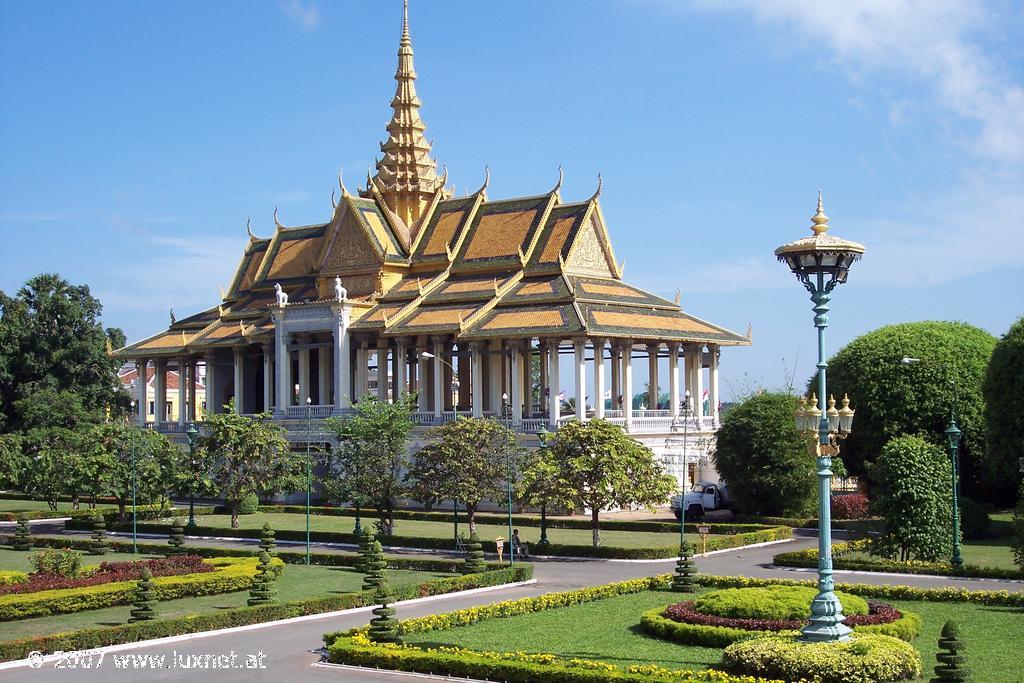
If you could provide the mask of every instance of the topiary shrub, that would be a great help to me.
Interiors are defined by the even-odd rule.
[[[141,571],[141,576],[137,583],[133,604],[133,608],[130,611],[129,623],[141,621],[146,621],[154,619],[156,615],[155,609],[156,599],[156,594],[153,588],[152,577],[152,573],[148,567],[143,567]]]
[[[680,545],[680,554],[672,580],[671,585],[673,591],[679,592],[690,593],[695,591],[697,583],[696,578],[697,573],[693,559],[693,549],[690,543],[683,541]]]
[[[799,641],[797,636],[762,636],[733,643],[723,650],[722,667],[729,673],[790,681],[801,680],[813,680],[819,683],[878,683],[915,679],[920,676],[922,667],[920,655],[910,644],[896,638],[882,635],[861,635],[854,633],[848,641],[833,643],[806,643]]]
[[[862,493],[844,493],[831,496],[831,511],[833,519],[841,519],[845,520],[854,519],[862,519],[868,516],[868,497]],[[841,462],[837,459],[833,459],[833,462]]]
[[[245,515],[255,514],[259,512],[259,499],[256,493],[250,493],[240,500],[238,514]]]
[[[368,633],[371,640],[375,642],[397,642],[397,627],[398,623],[394,616],[396,612],[394,607],[389,606],[393,599],[390,592],[386,576],[382,576],[375,592],[375,601],[380,605],[372,610],[374,617],[371,621]]]
[[[359,560],[355,563],[354,568],[361,573],[366,573],[366,560],[374,540],[374,536],[368,527],[362,527],[358,537],[359,551]]]
[[[386,561],[383,556],[382,545],[377,541],[373,541],[370,546],[369,550],[365,557],[365,575],[362,587],[363,590],[375,590],[380,583],[384,575],[386,568]]]
[[[31,535],[27,515],[23,512],[18,514],[17,521],[17,525],[11,543],[12,549],[18,551],[28,551],[32,548]]]
[[[270,523],[268,521],[262,528],[259,545],[259,548],[264,552],[271,556],[275,556],[276,540],[276,535]]]
[[[947,621],[942,628],[938,643],[940,651],[935,655],[939,663],[934,669],[936,676],[931,679],[930,683],[949,683],[970,681],[970,670],[966,665],[966,657],[960,652],[966,648],[966,644],[961,637],[958,627],[953,621]]]
[[[964,540],[980,540],[992,537],[992,522],[989,516],[987,509],[972,499],[962,496],[959,500],[960,528]]]
[[[465,544],[465,559],[459,569],[460,573],[467,574],[476,573],[484,571],[486,567],[482,545],[476,532],[473,532]]]
[[[781,620],[785,621],[806,620],[811,616],[810,605],[817,593],[817,589],[809,586],[771,586],[767,587],[732,588],[713,591],[700,596],[694,602],[694,608],[703,614],[742,619]],[[848,616],[869,614],[869,605],[864,599],[844,592],[835,591],[842,605],[844,615]]]
[[[90,555],[98,556],[106,554],[111,547],[107,539],[105,520],[101,514],[98,514],[91,519],[92,533],[88,553]]]
[[[247,601],[248,606],[262,605],[274,601],[277,592],[274,584],[277,574],[271,567],[271,557],[267,551],[261,550],[258,556],[258,563],[257,572],[249,592],[250,596]]]
[[[172,522],[168,538],[168,548],[164,555],[171,556],[185,553],[184,526],[180,518],[175,518]]]

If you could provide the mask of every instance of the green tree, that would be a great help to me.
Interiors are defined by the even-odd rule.
[[[677,486],[676,478],[665,474],[650,449],[629,437],[618,427],[604,420],[596,419],[585,422],[570,421],[558,430],[543,456],[557,468],[556,503],[575,509],[588,508],[591,512],[593,547],[600,546],[599,511],[613,506],[624,508],[642,506],[651,508],[666,501]]]
[[[199,447],[210,464],[209,476],[213,487],[226,502],[230,510],[232,528],[239,528],[238,518],[241,502],[248,494],[271,495],[279,492],[296,490],[305,484],[305,463],[304,454],[290,450],[282,427],[272,422],[270,413],[245,416],[236,414],[231,401],[226,412],[208,414],[205,423],[206,434],[199,438]]]
[[[60,496],[78,496],[82,490],[92,486],[89,473],[93,471],[90,459],[81,455],[85,450],[85,436],[83,432],[62,427],[55,427],[51,429],[33,429],[25,439],[27,446],[27,465],[22,482],[23,491],[47,502],[51,510],[56,510]]]
[[[158,457],[158,452],[168,449],[179,449],[164,435],[154,431],[140,429],[121,419],[97,426],[90,432],[89,445],[83,451],[88,459],[100,473],[97,479],[102,483],[103,491],[116,499],[121,521],[127,518],[127,506],[132,502],[133,470],[136,502],[140,505],[153,502],[165,497],[168,480],[161,469],[161,461]]]
[[[716,469],[729,488],[730,497],[740,512],[758,515],[781,516],[801,515],[810,511],[816,503],[816,486],[815,461],[808,451],[806,438],[796,429],[793,416],[798,400],[786,394],[765,392],[753,395],[723,415],[712,458]]]
[[[346,502],[377,511],[379,532],[386,536],[394,533],[394,512],[398,499],[406,493],[403,476],[409,464],[407,440],[414,426],[412,414],[416,409],[416,395],[403,394],[394,404],[379,401],[376,396],[367,394],[355,404],[353,414],[343,418],[330,418],[325,421],[326,429],[335,435],[338,444],[328,456],[327,475],[324,486],[329,498],[339,503]]]
[[[521,473],[516,483],[515,496],[519,504],[525,506],[538,506],[547,505],[558,499],[558,465],[550,458],[546,457],[545,451],[546,447],[527,451],[522,460]],[[546,438],[550,442],[551,434]],[[540,438],[545,438],[542,434]]]
[[[0,489],[21,488],[29,464],[23,450],[23,437],[19,434],[9,433],[11,434],[0,434]]]
[[[1017,505],[1012,520],[1013,534],[1014,538],[1013,543],[1013,551],[1016,564],[1024,571],[1024,481],[1019,488]]]
[[[484,500],[501,500],[506,494],[509,478],[515,478],[524,451],[514,432],[494,419],[462,418],[431,429],[428,434],[428,443],[414,454],[407,478],[410,488],[432,489],[439,498],[456,500],[464,503],[470,534],[476,531],[475,513],[480,502]]]
[[[983,466],[983,478],[991,493],[991,500],[999,504],[1010,504],[1024,477],[1024,405],[1021,399],[1024,394],[1024,316],[1016,321],[996,344],[986,371],[983,388],[985,403],[985,436],[986,448]]]
[[[838,352],[828,363],[828,390],[838,398],[847,393],[856,412],[853,431],[843,444],[843,459],[852,476],[869,476],[869,466],[890,439],[905,434],[921,434],[937,445],[945,444],[944,431],[948,423],[953,400],[951,380],[955,380],[958,394],[957,421],[963,433],[961,445],[961,480],[966,491],[986,500],[989,494],[978,486],[980,463],[985,451],[982,387],[985,371],[997,339],[988,333],[965,323],[926,321],[885,326],[855,339]],[[917,358],[922,362],[906,365],[900,361],[905,357]],[[812,378],[810,390],[817,389]]]
[[[873,552],[882,556],[906,561],[911,560],[938,561],[948,558],[951,550],[952,506],[951,502],[952,474],[949,460],[943,450],[922,437],[909,435],[895,438],[885,445],[872,468],[871,476],[878,482],[872,505],[873,511],[882,518],[882,531],[873,544]]]
[[[121,389],[117,377],[119,362],[108,355],[107,344],[123,340],[124,336],[118,329],[104,330],[99,321],[102,308],[99,301],[90,295],[89,287],[72,285],[55,274],[44,274],[31,278],[12,297],[0,291],[0,432],[26,431],[30,421],[24,413],[25,404],[17,405],[26,398],[43,391],[73,394],[85,411],[95,416],[95,422],[107,411],[123,412],[127,406],[128,398]],[[62,410],[60,404],[50,403],[50,412]]]

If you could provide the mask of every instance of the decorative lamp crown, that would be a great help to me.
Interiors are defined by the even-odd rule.
[[[836,407],[836,401],[832,395],[830,395],[828,403],[827,415],[829,427],[829,431],[833,433],[838,432],[840,427],[840,415],[839,411]]]
[[[816,394],[813,392],[809,401],[809,406],[806,415],[806,427],[807,431],[813,431],[818,429],[821,415],[821,411],[818,407],[818,400]]]
[[[950,423],[945,432],[948,438],[951,449],[955,449],[958,447],[962,433],[957,426],[955,422],[951,419]]]
[[[849,404],[850,402],[848,395],[844,394],[841,407],[838,412],[839,420],[839,432],[843,434],[848,434],[852,432],[852,424],[855,412],[855,410],[850,408]]]
[[[865,251],[865,247],[858,243],[842,239],[828,233],[828,216],[824,213],[821,193],[819,190],[817,210],[812,218],[811,235],[778,247],[775,251],[778,260],[786,263],[794,274],[807,286],[816,286],[818,277],[822,276],[825,281],[821,284],[829,290],[837,284],[845,282],[852,263],[860,258]]]
[[[799,399],[797,407],[794,412],[794,421],[798,431],[803,431],[806,429],[807,399],[802,396]]]

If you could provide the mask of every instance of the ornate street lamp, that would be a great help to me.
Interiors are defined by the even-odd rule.
[[[829,412],[823,409],[827,394],[824,335],[828,322],[829,301],[834,287],[846,281],[850,267],[865,251],[865,246],[827,234],[829,218],[824,213],[820,191],[816,213],[812,218],[812,235],[781,246],[774,251],[778,259],[785,262],[811,295],[818,345],[818,393],[823,403],[819,406],[813,396],[810,406],[798,408],[795,417],[804,431],[816,421],[818,437],[814,446],[819,482],[819,526],[818,593],[812,602],[810,622],[802,631],[804,640],[811,642],[831,642],[849,639],[851,629],[843,623],[842,606],[834,591],[831,549],[831,458],[839,453],[837,438],[844,419],[848,428],[852,426],[852,409],[840,419],[838,410],[832,414],[837,430],[832,432]],[[848,399],[844,399],[844,409],[848,409]]]
[[[689,390],[686,390],[684,395],[683,418],[684,433],[682,461],[683,469],[682,478],[683,484],[680,496],[680,525],[679,529],[680,539],[680,547],[685,542],[685,496],[687,489],[687,479],[688,471],[687,454],[688,432],[688,424],[690,409],[691,394]]]
[[[311,462],[311,397],[307,397],[306,402],[306,461],[305,465],[306,473],[306,532],[305,555],[305,564],[310,566],[311,560],[310,538],[311,494],[312,473]]]
[[[132,550],[133,554],[137,554],[137,503],[136,470],[135,435],[134,430],[129,432],[130,436],[130,460],[131,482],[132,508]],[[145,408],[140,402],[138,405],[140,413]],[[130,403],[134,410],[136,403],[133,399]]]
[[[546,546],[550,544],[547,535],[546,504],[546,498],[542,501],[541,508],[541,518],[540,539],[537,545]],[[548,439],[550,435],[546,428],[542,425],[541,430],[538,434],[539,443],[539,447],[543,452],[549,448]]]
[[[195,456],[195,449],[197,438],[199,434],[194,423],[190,423],[186,433],[189,445],[190,468],[189,505],[189,519],[186,528],[191,529],[195,528],[196,524],[194,512],[194,502],[196,483],[198,477],[197,466],[197,462]]]
[[[510,451],[506,447],[505,451],[507,482],[507,492],[509,549],[510,567],[514,565],[514,549],[512,545],[513,524],[512,519],[512,471]],[[509,401],[509,397],[507,393],[502,393],[502,412],[503,422],[507,430],[511,428],[511,405]]]

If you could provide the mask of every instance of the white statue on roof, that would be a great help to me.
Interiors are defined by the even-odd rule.
[[[336,277],[334,283],[335,294],[338,301],[347,301],[347,290],[342,284],[341,277]]]
[[[276,296],[276,301],[278,306],[286,306],[288,303],[288,295],[283,290],[279,283],[275,283],[274,287]]]

